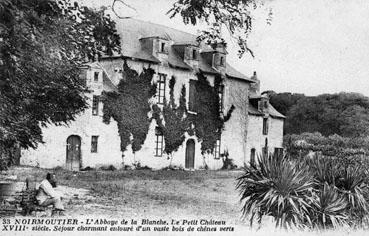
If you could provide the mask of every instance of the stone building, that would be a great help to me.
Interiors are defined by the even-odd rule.
[[[139,165],[159,169],[170,165],[191,169],[199,169],[203,168],[220,169],[223,165],[222,154],[226,152],[237,166],[241,166],[263,150],[271,152],[280,151],[282,147],[283,131],[283,116],[270,105],[268,99],[260,94],[259,87],[260,83],[255,74],[250,77],[245,76],[227,63],[227,52],[224,45],[219,45],[212,47],[198,43],[194,35],[159,25],[132,19],[119,19],[116,26],[121,38],[122,54],[99,58],[99,62],[91,63],[84,69],[87,85],[91,92],[87,94],[90,107],[74,121],[66,126],[50,126],[43,129],[44,143],[39,145],[36,150],[22,150],[21,164],[52,168],[58,166],[72,170],[78,170],[88,167],[95,167],[113,165],[119,168],[125,165]],[[153,82],[157,84],[157,93],[152,102],[161,105],[169,95],[169,78],[175,77],[177,81],[174,88],[174,98],[178,102],[182,86],[186,87],[187,112],[197,115],[192,105],[196,101],[196,97],[192,91],[192,86],[197,80],[196,74],[200,72],[205,75],[209,82],[213,87],[216,75],[222,77],[222,85],[219,90],[220,110],[224,115],[233,105],[235,108],[229,120],[225,123],[223,132],[216,145],[212,154],[201,154],[201,145],[196,136],[185,133],[185,140],[178,150],[170,155],[164,153],[165,142],[162,134],[158,131],[156,121],[152,121],[145,141],[141,149],[133,154],[130,145],[124,153],[120,149],[120,139],[116,122],[112,119],[109,125],[102,122],[103,103],[100,99],[102,91],[115,91],[120,80],[126,79],[122,68],[124,61],[139,73],[145,68],[150,68],[155,71]]]

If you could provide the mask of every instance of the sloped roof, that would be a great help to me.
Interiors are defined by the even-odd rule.
[[[275,118],[280,118],[285,119],[286,117],[280,113],[270,104],[268,106],[268,111],[269,115]],[[248,113],[251,115],[262,116],[265,114],[256,108],[250,103],[249,104],[248,109]]]
[[[279,112],[271,105],[269,105],[268,108],[269,114],[273,117],[277,118],[281,118],[285,119],[286,117]]]
[[[248,81],[252,82],[256,82],[257,81],[253,79],[246,76],[240,72],[238,71],[230,65],[227,62],[226,64],[226,75],[233,78],[237,78]]]
[[[188,33],[170,28],[165,26],[143,21],[129,18],[131,19],[115,19],[117,31],[121,38],[121,42],[122,56],[133,57],[142,56],[137,52],[142,51],[139,39],[154,37],[164,38],[176,42],[191,42],[196,43],[196,36]],[[146,57],[144,58],[137,58],[140,59],[149,59]]]
[[[130,18],[128,19],[116,19],[115,18],[117,31],[121,38],[121,47],[122,51],[120,55],[117,54],[113,56],[120,56],[129,57],[154,63],[160,63],[159,59],[153,56],[151,52],[147,51],[141,47],[140,39],[147,38],[162,38],[168,40],[173,41],[174,45],[199,45],[202,51],[214,50],[209,46],[201,43],[201,46],[197,40],[197,36],[192,34],[161,25]],[[170,66],[178,68],[191,70],[192,68],[183,61],[183,60],[173,48],[169,46],[168,51],[168,58],[166,61]],[[226,73],[228,77],[244,80],[248,82],[255,82],[234,68],[227,64]],[[207,63],[200,53],[199,68],[202,71],[206,73],[216,74],[220,73],[217,70]]]
[[[263,116],[263,113],[256,108],[250,103],[249,104],[248,109],[248,113],[252,115]]]

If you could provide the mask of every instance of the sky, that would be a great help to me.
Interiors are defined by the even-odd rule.
[[[255,54],[254,58],[249,55],[244,55],[240,60],[237,55],[237,46],[235,42],[228,41],[228,52],[227,61],[240,71],[250,77],[255,70],[261,82],[261,90],[272,90],[279,92],[303,93],[307,95],[316,95],[325,93],[350,92],[357,92],[369,96],[369,1],[364,0],[265,0],[263,4],[253,13],[254,17],[253,29],[248,38],[249,46]],[[166,14],[174,0],[126,0],[124,1],[137,10],[133,10],[122,4],[117,5],[118,13],[124,16],[129,16],[143,20],[168,26],[177,29],[196,34],[204,25],[192,26],[183,24],[181,17],[170,19]],[[110,5],[114,0],[85,0],[85,4],[96,7],[102,5]],[[269,9],[271,9],[272,15],[271,24],[267,24]]]

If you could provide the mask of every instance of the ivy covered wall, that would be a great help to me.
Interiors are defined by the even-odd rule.
[[[156,88],[155,84],[152,84],[152,79],[155,72],[150,68],[145,69],[139,74],[128,66],[125,61],[123,65],[124,78],[118,83],[118,92],[105,92],[103,95],[103,101],[104,105],[103,110],[103,120],[105,123],[109,123],[112,117],[118,124],[118,129],[121,141],[121,151],[125,151],[128,145],[132,143],[132,151],[135,152],[140,150],[144,142],[145,142],[151,121],[148,115],[151,110],[151,107],[148,100],[155,95]]]
[[[152,99],[155,94],[156,86],[153,81],[154,70],[149,68],[143,69],[140,74],[135,70],[130,68],[125,61],[123,64],[123,78],[118,85],[118,92],[105,92],[103,96],[104,108],[103,107],[104,114],[103,119],[107,124],[111,118],[117,121],[119,133],[121,141],[121,150],[125,151],[128,145],[132,143],[132,151],[134,153],[140,150],[146,139],[151,122],[155,119],[157,124],[161,129],[164,137],[165,143],[164,152],[170,155],[177,150],[185,141],[186,135],[195,136],[201,144],[201,150],[202,154],[213,152],[216,142],[220,137],[224,126],[224,122],[229,119],[234,109],[233,105],[224,117],[220,112],[220,103],[218,91],[222,83],[220,76],[215,78],[213,87],[209,82],[205,75],[201,73],[196,74],[197,79],[195,84],[196,104],[196,113],[188,112],[187,107],[186,92],[186,85],[182,83],[179,100],[175,99],[175,86],[177,78],[173,75],[168,82],[169,88],[169,99],[167,96],[163,105],[152,104]]]

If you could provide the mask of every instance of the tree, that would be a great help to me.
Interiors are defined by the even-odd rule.
[[[86,92],[85,81],[81,77],[81,66],[89,60],[93,60],[96,56],[107,54],[111,55],[115,51],[119,51],[120,45],[119,37],[115,29],[115,23],[101,11],[97,11],[81,6],[69,0],[2,0],[0,4],[0,146],[3,150],[17,144],[24,148],[35,148],[42,140],[42,134],[41,127],[51,124],[65,124],[75,119],[76,115],[83,111],[87,106],[84,92]]]
[[[285,119],[284,134],[300,134],[304,132],[311,132],[309,133],[319,132],[325,136],[336,134],[347,137],[352,137],[367,136],[369,133],[369,98],[357,93],[350,93],[324,94],[316,96],[306,96],[302,94],[280,93],[276,93],[272,91],[266,91],[270,99],[270,103],[279,111],[288,117]]]
[[[209,27],[208,29],[202,31],[198,38],[200,42],[204,40],[211,45],[215,45],[218,43],[226,43],[221,34],[222,28],[226,28],[232,36],[236,39],[239,46],[239,55],[241,56],[246,52],[250,53],[253,57],[253,51],[248,47],[247,38],[252,28],[252,11],[262,4],[255,0],[234,0],[230,1],[226,0],[177,0],[173,5],[173,6],[168,12],[172,18],[179,14],[182,17],[185,24],[191,24],[196,25],[198,22],[203,21],[207,23]],[[272,14],[270,10],[269,15],[269,20]]]

